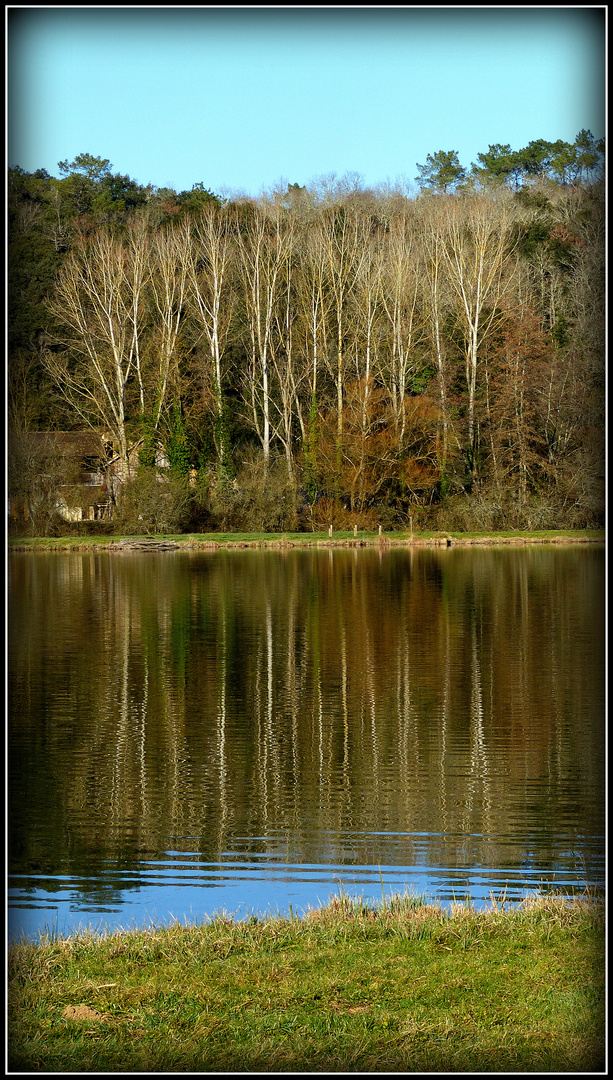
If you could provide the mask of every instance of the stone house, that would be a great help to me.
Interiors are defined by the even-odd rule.
[[[112,516],[106,470],[108,458],[112,452],[112,442],[101,434],[93,431],[76,432],[32,432],[29,437],[34,450],[42,460],[52,457],[61,462],[61,482],[58,486],[56,507],[60,516],[69,522],[102,519]]]
[[[111,519],[114,515],[114,508],[122,485],[135,474],[138,464],[138,456],[143,440],[139,440],[130,448],[127,463],[115,452],[112,438],[103,432],[89,430],[65,432],[29,432],[21,436],[21,467],[30,473],[36,472],[48,474],[48,485],[52,485],[56,511],[63,519],[70,522]],[[9,501],[9,514],[11,518],[28,517],[28,499],[40,497],[39,493],[31,493],[29,497],[12,496]],[[161,468],[168,468],[168,462],[160,443],[156,449],[155,464]]]

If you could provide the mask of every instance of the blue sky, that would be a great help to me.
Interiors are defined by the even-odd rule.
[[[58,175],[57,163],[83,152],[110,159],[114,170],[140,182],[186,190],[198,182],[217,193],[258,194],[284,181],[304,184],[324,175],[358,173],[366,186],[413,179],[428,153],[456,149],[465,168],[494,142],[521,148],[534,138],[573,140],[583,127],[599,138],[605,136],[605,7],[417,8],[413,7],[273,8],[259,7],[15,8],[7,9],[7,155],[9,164]]]

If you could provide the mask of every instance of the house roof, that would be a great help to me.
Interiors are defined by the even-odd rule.
[[[28,436],[32,446],[42,453],[60,452],[64,456],[80,459],[89,458],[97,458],[104,461],[107,456],[103,439],[98,433],[89,431],[73,431],[69,432],[53,431],[46,432],[31,432]]]

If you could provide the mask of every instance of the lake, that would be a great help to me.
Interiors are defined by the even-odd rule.
[[[511,904],[539,888],[569,892],[604,883],[605,565],[602,545],[551,545],[516,547],[313,549],[274,551],[19,553],[9,555],[8,746],[9,935],[20,936],[201,920],[221,911],[237,916],[307,910],[341,890],[376,901],[395,892],[422,892],[444,904],[469,897],[477,907],[505,894]]]

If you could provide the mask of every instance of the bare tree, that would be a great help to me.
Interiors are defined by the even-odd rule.
[[[512,214],[504,201],[494,205],[490,199],[472,196],[464,199],[448,198],[441,204],[442,250],[445,273],[463,334],[467,399],[467,464],[470,481],[474,478],[476,442],[475,413],[479,357],[481,348],[499,317],[499,306],[509,282],[508,271],[514,260],[511,232]]]
[[[363,239],[363,257],[359,264],[355,281],[351,320],[355,362],[355,377],[363,395],[362,410],[362,422],[365,430],[368,423],[369,411],[369,399],[373,390],[375,369],[380,367],[378,361],[380,349],[380,325],[382,313],[381,287],[383,248],[381,237],[377,231],[371,232],[369,216],[363,215],[360,221]]]
[[[272,391],[271,354],[272,338],[282,282],[282,273],[290,240],[279,208],[262,203],[254,208],[253,218],[248,229],[237,232],[237,252],[250,350],[250,365],[245,386],[245,398],[254,427],[262,444],[265,464],[269,463],[273,431],[270,417],[273,407]]]
[[[317,225],[326,274],[327,285],[330,291],[330,320],[333,340],[330,344],[332,356],[325,356],[336,386],[337,431],[340,439],[343,429],[343,392],[347,354],[346,338],[349,327],[349,304],[365,253],[363,240],[364,234],[359,215],[355,210],[344,206],[337,206],[323,211]]]
[[[294,301],[296,308],[296,321],[293,338],[293,354],[305,394],[296,394],[296,409],[301,433],[306,471],[306,487],[313,490],[316,485],[317,462],[317,446],[322,393],[322,381],[321,372],[328,342],[331,298],[327,285],[326,256],[321,230],[311,227],[300,232],[294,247],[297,257],[294,292]]]
[[[298,315],[295,297],[295,282],[297,271],[295,255],[296,241],[295,219],[290,212],[286,219],[285,250],[285,262],[282,268],[279,301],[274,322],[274,332],[271,338],[271,354],[277,393],[273,401],[273,417],[271,423],[276,436],[284,447],[289,479],[294,482],[293,452],[297,425],[301,431],[304,439],[305,427],[301,400],[308,373],[295,339],[295,331]]]
[[[157,430],[168,393],[170,383],[177,377],[178,371],[181,326],[185,307],[189,263],[185,256],[189,234],[189,224],[183,223],[179,227],[157,230],[151,239],[149,249],[150,269],[150,292],[153,317],[153,336],[150,345],[150,380],[149,397],[151,402],[153,431]],[[145,409],[141,385],[141,402],[143,414]]]
[[[41,401],[41,396],[36,387],[36,376],[38,364],[36,355],[22,349],[17,351],[11,356],[7,372],[7,414],[9,430],[22,431],[31,430],[40,411]]]
[[[445,232],[438,199],[428,199],[420,204],[418,226],[421,241],[419,253],[420,267],[420,288],[428,347],[434,363],[438,392],[440,424],[440,467],[442,476],[447,478],[450,458],[450,443],[454,442],[456,450],[461,451],[461,445],[453,423],[448,391],[449,379],[449,352],[445,332],[445,321],[452,307],[449,284],[445,276],[444,251]]]
[[[11,501],[11,514],[17,507],[16,520],[34,535],[45,536],[53,533],[61,519],[59,511],[61,488],[79,481],[79,467],[62,450],[59,437],[54,433],[34,433],[13,426],[8,433],[8,494]]]
[[[381,301],[385,313],[390,344],[383,376],[389,389],[399,442],[403,442],[406,426],[405,400],[412,376],[417,374],[422,363],[419,350],[423,345],[424,329],[424,311],[421,301],[417,240],[404,212],[392,220],[386,242],[380,279]]]
[[[211,383],[215,421],[215,443],[218,460],[223,465],[227,450],[224,434],[224,408],[223,385],[225,373],[224,362],[230,331],[236,296],[231,280],[234,251],[230,218],[227,210],[209,206],[184,229],[182,238],[185,246],[184,253],[188,268],[188,298],[200,335],[204,338],[209,369],[207,382]]]
[[[127,408],[131,381],[137,379],[142,411],[144,406],[144,390],[141,367],[141,348],[146,316],[145,287],[148,274],[144,253],[145,235],[138,223],[133,226],[127,246],[106,231],[99,231],[90,239],[79,238],[61,266],[49,308],[56,322],[54,336],[61,349],[48,349],[45,354],[45,364],[58,389],[79,418],[91,426],[101,425],[114,437],[124,468],[128,466]]]

